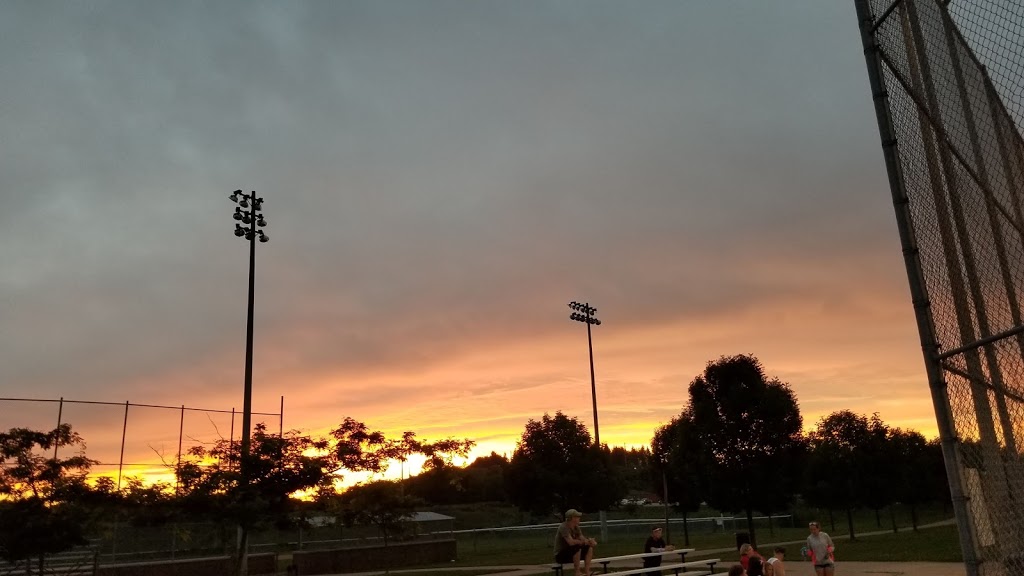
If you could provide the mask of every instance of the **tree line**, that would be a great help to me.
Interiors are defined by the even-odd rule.
[[[877,417],[839,410],[821,419],[805,434],[798,402],[788,384],[768,376],[756,357],[741,354],[714,360],[688,385],[689,400],[676,417],[652,431],[650,448],[629,449],[594,445],[585,423],[559,412],[528,421],[511,457],[494,453],[456,467],[454,457],[465,457],[474,445],[472,440],[451,438],[430,442],[409,431],[393,439],[349,417],[321,438],[290,430],[282,436],[269,433],[261,423],[254,429],[248,461],[250,480],[242,483],[240,443],[223,440],[189,449],[180,462],[167,463],[175,482],[150,484],[131,477],[119,489],[109,477],[88,478],[92,461],[85,456],[83,439],[67,424],[46,432],[17,428],[0,434],[0,558],[14,563],[42,557],[84,543],[86,534],[114,510],[128,522],[141,525],[209,519],[227,530],[271,524],[280,527],[301,523],[311,513],[332,515],[346,525],[373,524],[386,539],[401,533],[401,520],[423,505],[506,502],[535,520],[552,521],[569,507],[591,512],[635,505],[638,497],[661,496],[686,517],[705,503],[719,511],[746,516],[751,540],[756,544],[754,513],[779,514],[797,502],[846,515],[853,536],[852,514],[855,509],[873,509],[880,527],[884,510],[899,502],[910,508],[915,529],[917,509],[924,504],[949,500],[940,446],[917,432],[888,426]],[[421,473],[401,481],[376,480],[342,490],[341,482],[347,472],[381,473],[391,464],[416,455],[427,458]]]
[[[656,431],[653,444],[655,469],[664,475],[676,494],[684,495],[676,506],[683,511],[694,511],[701,500],[721,510],[746,514],[752,541],[757,542],[751,512],[776,513],[787,509],[798,497],[809,506],[845,513],[851,537],[855,537],[853,514],[855,509],[873,509],[880,527],[882,510],[899,502],[910,508],[913,527],[917,529],[917,510],[923,503],[948,502],[949,496],[941,448],[937,440],[927,441],[920,432],[888,426],[876,415],[867,416],[840,409],[820,419],[811,431],[805,435],[799,407],[790,387],[776,378],[768,379],[762,365],[754,356],[740,355],[714,360],[689,386],[690,403],[681,413]]]
[[[24,564],[26,574],[44,574],[46,556],[87,544],[87,535],[99,531],[113,515],[134,526],[163,525],[178,521],[208,521],[220,526],[226,543],[232,530],[246,531],[260,526],[288,527],[302,522],[311,507],[327,512],[348,524],[364,523],[378,526],[386,539],[419,502],[394,482],[382,481],[343,490],[341,484],[347,472],[382,473],[392,461],[403,461],[413,455],[425,456],[424,470],[450,466],[454,457],[467,455],[474,444],[472,440],[449,438],[432,442],[418,438],[414,432],[406,432],[399,438],[390,438],[351,418],[346,418],[326,436],[316,437],[293,431],[280,435],[269,433],[263,423],[255,425],[248,455],[242,455],[240,442],[221,439],[212,444],[193,446],[180,460],[166,464],[176,481],[151,483],[130,476],[121,487],[109,477],[89,478],[94,461],[85,456],[85,440],[66,423],[49,432],[16,427],[0,434],[0,559],[15,565]],[[242,481],[243,459],[248,480]]]
[[[751,540],[756,544],[754,513],[781,514],[797,502],[846,516],[851,536],[855,536],[852,513],[858,509],[874,510],[879,528],[886,508],[894,526],[893,504],[907,505],[916,530],[918,509],[925,504],[949,502],[949,494],[940,444],[915,431],[889,426],[879,418],[840,409],[820,419],[806,434],[797,399],[788,384],[767,376],[758,358],[740,354],[709,362],[704,371],[688,385],[689,401],[676,417],[654,430],[650,448],[628,450],[594,445],[584,423],[559,412],[529,421],[510,459],[493,453],[463,468],[437,467],[406,481],[409,490],[429,503],[446,504],[504,500],[536,519],[550,521],[568,508],[590,511],[633,505],[639,493],[666,497],[684,517],[706,504],[717,510],[745,516]]]

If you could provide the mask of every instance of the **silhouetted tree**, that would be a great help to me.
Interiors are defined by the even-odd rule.
[[[419,474],[406,480],[404,484],[407,486],[409,494],[430,503],[445,505],[465,502],[465,488],[463,484],[465,473],[464,469],[449,465],[442,464],[424,470]]]
[[[291,523],[296,503],[290,496],[303,491],[313,491],[322,502],[337,492],[343,471],[383,472],[393,458],[418,452],[428,457],[427,467],[444,465],[454,455],[465,454],[474,443],[467,440],[448,439],[433,443],[417,441],[413,432],[405,432],[402,441],[389,441],[382,432],[371,430],[363,423],[348,417],[325,438],[316,438],[291,431],[282,436],[267,433],[265,424],[257,424],[251,438],[250,453],[246,461],[249,477],[247,482],[242,483],[240,443],[221,439],[211,448],[196,446],[189,450],[187,460],[173,467],[177,476],[181,503],[186,510],[200,514],[211,514],[220,520],[237,523],[241,527],[243,543],[249,529],[259,522],[271,520],[281,526]]]
[[[651,474],[651,453],[647,447],[636,448],[612,447],[610,453],[610,462],[628,494],[637,494],[645,496],[651,492],[650,478]],[[660,494],[662,490],[658,489],[656,493]]]
[[[465,439],[448,438],[432,442],[418,439],[413,431],[405,431],[400,440],[383,440],[381,455],[387,460],[398,460],[403,465],[411,455],[418,454],[427,458],[423,465],[424,470],[452,465],[454,456],[466,457],[476,442]]]
[[[913,531],[918,529],[918,508],[923,504],[931,502],[941,502],[949,497],[949,491],[941,449],[938,441],[928,442],[919,432],[908,430],[894,429],[891,434],[893,446],[894,459],[891,464],[896,470],[898,475],[895,484],[895,497],[910,508]]]
[[[404,494],[396,481],[381,480],[369,483],[353,486],[338,496],[334,508],[346,525],[361,524],[376,526],[382,535],[386,548],[390,540],[403,534],[404,523],[415,515],[415,508],[420,502],[417,498]]]
[[[929,472],[928,493],[928,501],[942,503],[944,512],[949,510],[952,500],[948,478],[946,472],[944,456],[939,437],[928,441],[926,448],[926,456],[924,460],[924,468]]]
[[[315,439],[290,430],[284,437],[268,433],[265,424],[259,422],[252,433],[248,460],[249,478],[246,485],[242,485],[240,443],[222,439],[209,448],[199,445],[188,450],[186,459],[174,468],[178,479],[180,504],[188,513],[212,516],[221,520],[235,522],[246,528],[268,519],[285,523],[293,509],[292,494],[300,491],[331,488],[335,480],[333,473],[338,470],[339,462],[326,439]]]
[[[855,538],[853,510],[873,499],[866,494],[877,484],[866,480],[869,475],[881,475],[883,479],[895,469],[892,462],[881,468],[875,452],[889,453],[884,444],[888,438],[888,429],[876,414],[870,418],[843,409],[821,419],[809,437],[810,447],[805,495],[809,503],[832,509],[840,509],[846,512],[851,539]],[[883,493],[877,500],[884,502],[886,497]]]
[[[901,480],[903,463],[900,463],[897,443],[894,438],[895,431],[888,427],[875,413],[869,421],[867,444],[860,456],[862,466],[854,480],[858,483],[855,488],[857,502],[875,511],[876,527],[881,528],[880,510],[895,503],[897,487]]]
[[[468,502],[506,501],[508,497],[505,485],[505,478],[510,462],[503,456],[492,452],[487,456],[478,458],[466,467],[463,481],[466,491]]]
[[[651,447],[651,484],[657,490],[662,491],[667,483],[668,499],[675,509],[683,514],[684,524],[684,544],[689,546],[688,514],[699,510],[703,498],[702,489],[702,472],[706,467],[702,461],[704,455],[699,444],[699,438],[694,429],[692,414],[688,411],[683,411],[680,415],[675,417],[667,424],[656,430]]]
[[[610,463],[610,455],[607,449],[594,446],[586,427],[575,418],[570,418],[557,411],[554,417],[545,414],[541,420],[529,420],[509,465],[506,485],[512,503],[522,510],[543,516],[572,507],[586,511],[596,511],[611,506],[623,496],[624,490]]]
[[[694,379],[689,388],[693,428],[704,456],[700,460],[706,468],[702,477],[708,502],[721,510],[745,512],[751,541],[755,546],[757,541],[753,521],[753,510],[761,505],[782,506],[795,491],[794,479],[785,474],[772,474],[767,471],[783,468],[798,460],[802,449],[802,420],[795,396],[789,386],[777,379],[767,379],[761,364],[754,356],[736,355],[709,362],[702,375]]]
[[[84,456],[85,441],[66,423],[53,430],[46,432],[15,427],[0,435],[0,558],[13,564],[26,560],[26,574],[31,574],[31,559],[37,559],[39,575],[43,573],[46,555],[56,554],[86,543],[84,533],[90,517],[79,503],[82,495],[91,492],[85,480],[93,461]],[[54,455],[54,448],[75,449],[73,455],[62,458]]]

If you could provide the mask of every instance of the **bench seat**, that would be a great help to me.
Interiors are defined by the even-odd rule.
[[[685,562],[685,555],[696,550],[692,548],[684,548],[682,549],[676,549],[669,551],[631,554],[609,557],[595,558],[591,560],[591,564],[601,564],[603,568],[603,573],[608,573],[608,564],[614,561],[618,561],[662,556],[660,557],[670,556],[676,554],[680,556],[681,561]],[[549,566],[554,572],[556,576],[561,576],[563,572],[563,564],[553,563]],[[648,569],[653,571],[653,568]]]
[[[659,572],[672,569],[677,576],[682,572],[690,576],[704,576],[711,575],[720,559],[716,558],[671,564],[620,571],[608,572],[608,565],[611,561],[624,560],[647,556],[656,556],[660,554],[641,554],[637,555],[629,555],[618,557],[610,557],[591,560],[592,564],[601,560],[604,568],[604,573],[614,576],[630,576],[652,572]],[[562,564],[550,564],[556,575],[561,576],[563,572]],[[688,572],[687,568],[702,567],[707,567],[707,572]],[[672,551],[686,554],[683,551]],[[686,552],[693,552],[692,548]]]

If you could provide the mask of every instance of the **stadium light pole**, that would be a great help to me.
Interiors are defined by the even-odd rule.
[[[598,311],[587,303],[580,303],[576,301],[572,301],[568,306],[575,311],[570,314],[570,319],[587,324],[587,330],[592,396],[595,440],[595,444],[599,447],[601,446],[599,434],[595,376],[593,354],[591,325],[600,325],[602,322],[593,315]]]
[[[236,221],[234,233],[236,237],[245,238],[249,244],[249,267],[245,366],[244,377],[244,391],[240,459],[241,486],[243,490],[248,486],[250,472],[249,467],[251,412],[253,344],[253,338],[255,246],[257,237],[262,244],[270,240],[262,229],[268,224],[261,212],[263,199],[256,196],[255,191],[248,195],[237,189],[228,197],[237,204],[232,218]],[[238,565],[237,573],[241,576],[247,575],[248,530],[246,526],[239,526]]]
[[[586,303],[580,303],[574,300],[567,305],[574,311],[570,315],[571,320],[586,324],[587,330],[588,346],[591,381],[595,444],[600,450],[601,446],[599,432],[596,392],[596,384],[593,355],[592,334],[591,325],[601,325],[601,321],[595,316],[597,309]],[[602,540],[607,541],[608,537],[606,512],[602,509],[599,513]]]

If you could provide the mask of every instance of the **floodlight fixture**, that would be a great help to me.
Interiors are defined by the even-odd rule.
[[[601,321],[593,315],[598,310],[587,303],[581,303],[577,301],[571,301],[568,306],[574,311],[570,316],[571,320],[586,324],[591,382],[593,416],[594,422],[594,441],[599,450],[601,446],[599,432],[597,400],[596,395],[596,384],[591,326],[601,325]],[[607,522],[605,510],[600,510],[600,516],[602,540],[607,540]]]
[[[263,199],[257,197],[255,191],[250,194],[245,194],[239,189],[229,195],[229,199],[237,204],[232,217],[236,222],[234,232],[235,237],[244,237],[249,243],[249,266],[246,341],[242,434],[240,449],[240,459],[241,485],[243,489],[249,484],[251,473],[250,457],[252,402],[253,331],[255,272],[255,248],[257,236],[262,244],[270,239],[261,228],[268,224],[262,214],[256,214],[262,209]],[[244,573],[248,554],[248,530],[243,528],[240,533],[238,554],[242,558],[241,565]]]

